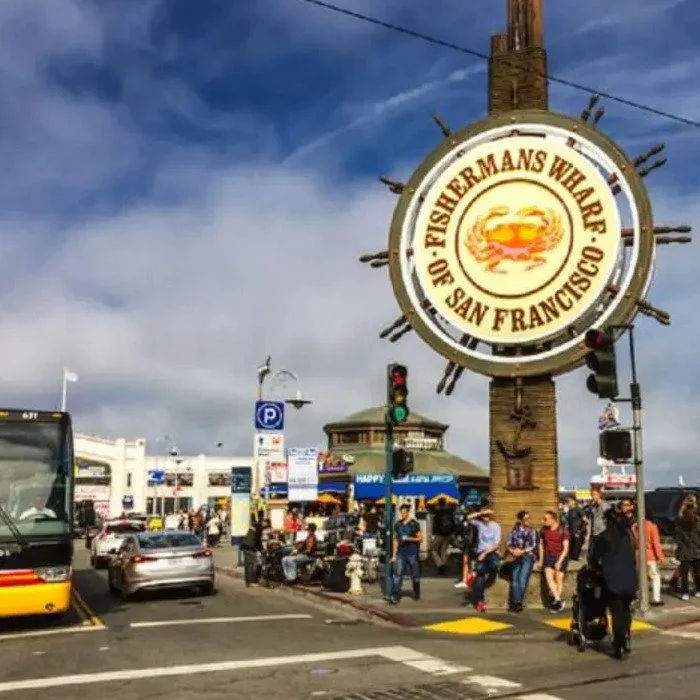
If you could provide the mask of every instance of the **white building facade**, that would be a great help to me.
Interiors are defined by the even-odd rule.
[[[96,510],[104,517],[118,516],[122,511],[166,515],[182,508],[196,508],[215,505],[229,507],[231,468],[235,466],[253,466],[253,456],[199,455],[193,456],[171,455],[146,455],[146,440],[142,438],[133,439],[119,438],[113,439],[76,433],[74,437],[75,451],[75,501],[94,500]],[[164,472],[164,483],[155,483],[149,478],[153,471]]]

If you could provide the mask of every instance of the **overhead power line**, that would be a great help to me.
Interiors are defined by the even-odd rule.
[[[482,52],[401,26],[321,0],[299,0],[305,3],[356,19],[439,46],[457,51],[484,60],[489,60],[490,56]],[[591,94],[596,94],[607,99],[630,107],[693,127],[700,127],[700,122],[641,103],[543,72],[529,69],[533,73],[550,81]],[[522,65],[511,64],[512,66],[522,70]]]

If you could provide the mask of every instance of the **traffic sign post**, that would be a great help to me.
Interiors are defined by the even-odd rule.
[[[265,430],[282,431],[284,428],[284,402],[258,400],[255,403],[254,424],[256,430]]]

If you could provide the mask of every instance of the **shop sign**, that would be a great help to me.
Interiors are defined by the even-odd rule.
[[[290,501],[316,501],[318,494],[318,471],[317,467],[318,457],[318,450],[314,448],[290,448],[287,454],[288,476],[288,497]]]

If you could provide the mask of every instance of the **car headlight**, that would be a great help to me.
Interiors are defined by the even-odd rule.
[[[37,576],[47,583],[60,582],[64,582],[69,580],[71,576],[71,566],[55,566],[53,567],[43,567],[36,569]]]

